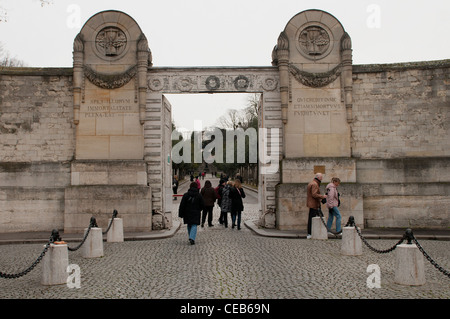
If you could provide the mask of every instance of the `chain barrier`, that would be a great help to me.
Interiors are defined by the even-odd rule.
[[[450,271],[445,269],[434,261],[423,248],[415,237],[411,229],[407,229],[402,237],[399,242],[392,247],[386,250],[379,250],[371,246],[367,241],[362,235],[360,231],[357,227],[354,221],[354,217],[351,215],[345,227],[354,227],[362,241],[373,251],[379,253],[388,253],[392,251],[405,240],[407,240],[407,244],[411,244],[414,242],[418,249],[429,262],[438,270],[445,275],[450,278]]]
[[[20,272],[15,274],[11,274],[0,272],[0,278],[4,278],[13,279],[21,277],[25,275],[35,268],[43,258],[48,250],[51,244],[62,240],[57,229],[54,229],[51,234],[50,238],[43,250],[37,259],[33,262],[31,266],[24,270]],[[80,244],[74,248],[68,247],[68,251],[75,251],[79,249],[83,245],[87,238],[92,227],[98,227],[95,217],[91,217],[89,226]],[[107,229],[103,234],[106,234],[110,229],[112,225],[114,218],[116,218],[118,213],[117,210],[114,210],[111,220]]]
[[[411,232],[412,238],[412,239],[418,248],[422,253],[427,260],[438,270],[445,275],[450,278],[450,272],[439,265],[428,255],[419,243],[412,233]]]
[[[102,234],[107,234],[111,227],[115,218],[117,217],[118,213],[118,211],[116,210],[114,210],[112,216],[111,220],[105,232],[102,232]]]
[[[69,251],[75,251],[79,249],[84,243],[87,238],[92,227],[98,227],[97,222],[96,224],[96,220],[93,216],[92,218],[91,216],[90,223],[86,232],[83,239],[82,240],[79,245],[73,248],[69,247],[68,248]]]
[[[60,240],[59,234],[57,230],[53,230],[49,240],[45,246],[43,250],[37,259],[33,262],[31,266],[24,270],[18,273],[14,274],[9,274],[1,272],[0,273],[0,278],[4,278],[11,279],[19,278],[25,275],[35,268],[43,258],[48,250],[51,244],[59,240]]]
[[[92,227],[97,228],[98,226],[95,217],[91,217],[89,226],[80,244],[77,246],[73,248],[68,247],[68,250],[71,251],[75,251],[77,250],[83,245],[87,238]],[[117,210],[114,210],[112,216],[111,220],[107,229],[104,233],[103,231],[102,234],[106,234],[110,229],[114,220],[117,216],[118,214]]]
[[[391,252],[396,249],[398,245],[402,243],[406,238],[406,234],[393,246],[390,248],[384,250],[380,250],[374,247],[369,244],[366,238],[365,239],[356,225],[353,216],[350,216],[350,217],[345,227],[354,227],[357,233],[361,239],[364,244],[371,250],[377,253],[378,253],[382,254]]]

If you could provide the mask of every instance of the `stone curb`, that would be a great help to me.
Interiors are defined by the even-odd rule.
[[[258,221],[255,220],[251,221],[245,221],[244,223],[246,227],[256,234],[260,236],[278,238],[293,238],[306,239],[306,235],[307,235],[305,231],[286,231],[274,229],[267,229],[259,227],[256,223]],[[395,239],[399,240],[401,237],[401,235],[392,233],[381,234],[373,233],[364,233],[364,230],[362,230],[362,234],[364,238],[371,239]],[[416,239],[433,240],[444,240],[442,241],[450,240],[450,235],[433,234],[416,234],[415,237]],[[341,239],[341,236],[328,235],[328,239]]]
[[[180,228],[181,224],[179,221],[173,221],[173,226],[171,229],[155,231],[150,232],[146,233],[141,232],[139,233],[124,233],[124,241],[135,241],[146,240],[163,239],[173,237]],[[2,234],[0,241],[0,245],[17,244],[25,244],[42,243],[46,243],[50,235],[50,231],[46,239],[41,233],[37,234],[29,233],[24,233],[24,238],[12,238],[14,234],[11,234],[11,238],[8,238],[8,234]],[[69,245],[74,242],[80,242],[82,239],[82,234],[61,234],[62,240],[66,241]],[[103,235],[103,240],[106,241],[106,235],[107,234]]]

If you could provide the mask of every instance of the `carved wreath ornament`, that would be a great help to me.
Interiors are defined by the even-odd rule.
[[[341,73],[341,64],[338,65],[330,71],[322,73],[311,73],[299,70],[298,68],[291,64],[289,66],[289,70],[296,80],[302,84],[306,86],[313,87],[323,87],[333,82],[338,78]]]
[[[112,89],[119,88],[123,86],[129,82],[137,73],[137,66],[135,65],[131,67],[123,73],[107,74],[98,73],[88,66],[86,64],[84,67],[84,74],[87,79],[92,83],[97,86],[104,89]]]

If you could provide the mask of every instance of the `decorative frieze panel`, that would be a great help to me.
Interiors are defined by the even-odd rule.
[[[187,93],[244,92],[248,93],[270,91],[279,91],[279,76],[276,68],[267,71],[268,68],[249,70],[232,70],[228,73],[223,71],[223,69],[213,70],[209,71],[208,69],[202,70],[196,69],[189,73],[185,72],[181,74],[175,70],[173,72],[165,70],[158,70],[158,68],[152,68],[148,75],[148,89],[152,92],[175,93]]]

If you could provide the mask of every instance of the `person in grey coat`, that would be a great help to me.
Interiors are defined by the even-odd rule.
[[[232,213],[232,207],[231,188],[233,187],[233,183],[232,181],[228,181],[222,191],[221,206],[221,210],[223,214],[223,222],[226,229],[228,225],[228,213]]]

